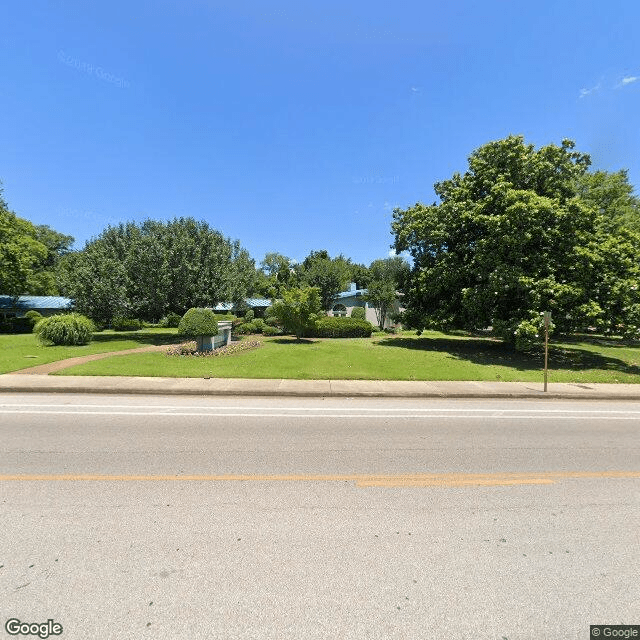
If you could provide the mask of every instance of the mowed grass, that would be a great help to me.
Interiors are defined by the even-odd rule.
[[[117,351],[158,344],[169,344],[179,342],[176,329],[146,329],[130,332],[122,332],[106,331],[95,334],[92,342],[87,345],[77,346],[43,346],[37,340],[34,334],[0,335],[0,373],[5,373],[78,356]]]
[[[133,354],[123,357],[103,359],[60,371],[57,375],[102,375],[314,379],[540,381],[543,359],[541,354],[531,355],[520,354],[499,341],[488,338],[428,332],[419,337],[409,332],[396,336],[377,336],[370,339],[315,339],[300,341],[286,337],[267,338],[256,336],[244,338],[262,340],[262,347],[228,356],[202,358],[166,356],[162,353]],[[583,336],[551,345],[549,378],[551,382],[577,382],[640,383],[640,343],[626,344],[618,340]]]

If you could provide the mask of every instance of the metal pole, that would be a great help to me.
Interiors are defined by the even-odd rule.
[[[544,323],[545,329],[545,348],[544,371],[544,392],[547,392],[548,368],[548,341],[549,325],[551,321],[551,312],[543,312]]]
[[[548,326],[545,322],[545,351],[544,374],[544,392],[547,392],[547,380],[548,358]]]

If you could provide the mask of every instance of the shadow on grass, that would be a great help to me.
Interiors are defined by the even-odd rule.
[[[92,342],[103,343],[113,342],[123,340],[133,340],[143,345],[161,345],[174,344],[186,341],[183,337],[178,335],[174,332],[161,333],[157,332],[152,333],[131,331],[129,332],[124,331],[115,333],[93,333]]]
[[[542,352],[527,354],[519,353],[511,346],[496,340],[473,338],[464,339],[458,338],[389,338],[378,341],[379,346],[445,353],[455,359],[483,365],[508,367],[520,371],[540,370],[543,360]],[[634,375],[640,375],[640,366],[629,363],[623,360],[576,347],[549,346],[549,368],[577,371],[595,369],[614,371]]]
[[[317,340],[306,338],[297,339],[294,337],[284,337],[282,338],[277,338],[271,341],[278,344],[289,345],[307,345],[316,344]]]
[[[628,340],[618,337],[608,337],[600,335],[588,334],[576,334],[572,335],[563,335],[558,337],[557,341],[568,344],[589,344],[597,347],[616,348],[640,348],[640,341],[636,340]]]

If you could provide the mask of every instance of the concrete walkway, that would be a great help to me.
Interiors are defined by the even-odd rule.
[[[549,384],[548,391],[544,394],[542,383],[450,381],[374,381],[352,380],[309,380],[209,378],[118,377],[114,376],[50,376],[43,374],[28,375],[12,373],[0,375],[0,392],[79,393],[223,396],[296,396],[319,397],[392,397],[435,398],[509,398],[640,400],[640,385],[626,384],[581,384],[559,383]]]

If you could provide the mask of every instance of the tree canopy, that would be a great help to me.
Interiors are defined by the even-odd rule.
[[[372,304],[375,310],[376,316],[380,329],[384,329],[387,320],[393,309],[398,297],[397,294],[409,272],[409,265],[403,257],[398,256],[373,261],[368,269],[370,276],[367,293],[365,299]]]
[[[322,310],[319,290],[315,287],[304,286],[299,288],[295,287],[283,291],[282,298],[276,301],[272,308],[273,314],[283,326],[284,330],[294,334],[299,339],[312,327],[315,320]]]
[[[629,183],[626,169],[616,172],[598,171],[584,174],[577,180],[577,188],[578,196],[585,202],[594,207],[601,216],[600,222],[609,230],[615,232],[623,228],[640,232],[640,199],[634,193],[633,186]]]
[[[439,202],[395,210],[392,226],[396,252],[409,251],[414,264],[404,286],[405,323],[416,328],[434,327],[480,329],[490,326],[505,339],[514,340],[519,329],[539,326],[539,312],[550,309],[557,329],[570,332],[590,326],[633,335],[640,329],[640,308],[638,291],[640,236],[628,227],[623,214],[615,232],[605,222],[605,213],[616,207],[614,197],[606,204],[596,188],[602,177],[588,172],[590,156],[574,151],[574,143],[568,140],[536,149],[519,135],[486,144],[471,154],[466,172],[434,185]]]
[[[253,292],[256,271],[254,262],[238,242],[224,237],[205,222],[189,218],[177,218],[168,222],[148,219],[141,223],[132,222],[108,227],[96,238],[88,242],[83,250],[66,255],[61,261],[59,268],[59,282],[64,293],[74,299],[78,310],[101,322],[110,322],[114,316],[135,317],[148,320],[156,320],[170,312],[181,314],[191,307],[212,306],[222,301],[240,301]]]
[[[37,226],[13,213],[2,196],[2,189],[0,184],[0,294],[9,295],[16,297],[23,294],[42,295],[56,295],[58,291],[55,280],[54,271],[56,262],[69,248],[73,242],[73,237],[62,234],[44,225]]]
[[[331,258],[326,250],[311,251],[297,270],[301,282],[319,290],[322,308],[327,312],[332,306],[337,294],[345,290],[348,286],[351,276],[351,262],[341,255],[335,258]]]

